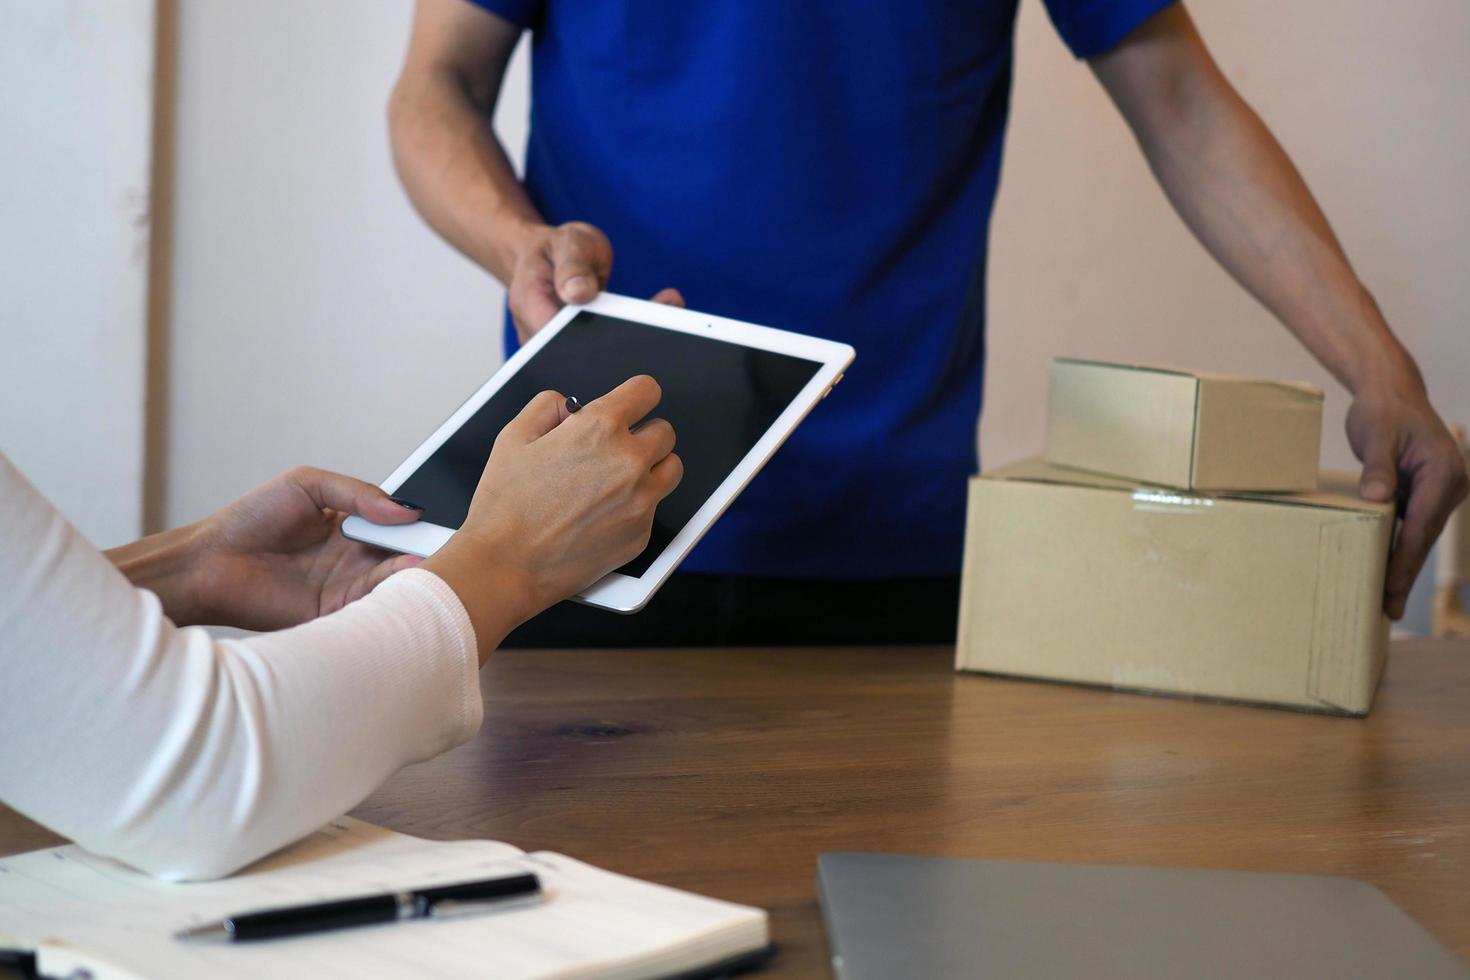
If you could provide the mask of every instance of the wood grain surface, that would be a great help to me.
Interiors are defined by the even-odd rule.
[[[768,909],[780,951],[769,976],[828,977],[826,944],[815,899],[815,856],[829,850],[896,851],[950,856],[1288,871],[1355,876],[1374,882],[1460,955],[1470,960],[1470,641],[1397,642],[1377,705],[1369,719],[1350,719],[953,674],[951,649],[807,649],[664,651],[498,652],[482,673],[487,722],[472,744],[401,772],[353,812],[356,817],[429,838],[487,837],[562,852],[613,870]],[[0,854],[55,844],[58,838],[0,807]]]

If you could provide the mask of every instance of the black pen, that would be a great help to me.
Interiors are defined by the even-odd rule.
[[[263,910],[229,916],[216,923],[203,924],[177,933],[175,938],[238,941],[266,939],[409,919],[440,918],[496,910],[541,899],[542,895],[539,879],[534,873],[525,874],[298,906]]]

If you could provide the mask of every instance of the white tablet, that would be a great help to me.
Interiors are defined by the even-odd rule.
[[[389,549],[426,557],[437,551],[463,522],[496,434],[540,391],[552,389],[586,402],[601,396],[634,375],[649,374],[659,382],[664,396],[653,414],[668,420],[675,429],[684,475],[680,486],[657,507],[650,546],[638,557],[580,593],[578,600],[619,612],[638,611],[818,401],[824,397],[854,358],[854,349],[845,344],[604,293],[587,305],[565,308],[509,360],[381,484],[384,490],[425,507],[421,521],[408,526],[381,526],[353,516],[342,525],[346,536]]]

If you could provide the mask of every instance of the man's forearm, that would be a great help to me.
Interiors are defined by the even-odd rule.
[[[524,343],[567,303],[589,303],[607,283],[612,265],[612,245],[600,230],[577,219],[549,227],[525,193],[489,123],[510,56],[523,30],[520,25],[463,0],[417,0],[413,34],[403,70],[390,101],[391,140],[398,172],[415,207],[446,240],[505,284],[509,311],[519,340]],[[677,294],[665,290],[654,299],[679,302]]]
[[[1234,278],[1264,303],[1354,395],[1344,423],[1350,447],[1363,464],[1359,491],[1370,500],[1396,501],[1403,517],[1386,573],[1384,610],[1393,618],[1403,616],[1411,586],[1449,514],[1470,488],[1461,451],[1434,410],[1413,359],[1394,336],[1366,288],[1360,283],[1324,216],[1286,154],[1216,66],[1182,4],[1173,4],[1147,20],[1112,50],[1092,61],[1094,71],[1130,124],[1166,194],[1195,235]]]
[[[1132,66],[1120,71],[1104,57],[1094,66],[1130,123],[1155,174],[1174,207],[1198,239],[1236,280],[1273,312],[1346,387],[1357,395],[1376,385],[1423,386],[1412,360],[1390,331],[1369,292],[1361,284],[1323,214],[1295,167],[1267,128],[1222,75],[1202,47],[1189,58],[1160,44],[1154,71],[1145,75]]]
[[[465,82],[446,66],[405,73],[393,92],[389,110],[392,149],[397,170],[414,205],[441,236],[503,283],[508,283],[529,229],[543,222],[522,188],[508,158],[488,123],[489,106],[476,105]]]

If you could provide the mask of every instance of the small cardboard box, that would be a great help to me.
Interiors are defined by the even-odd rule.
[[[1153,484],[1196,490],[1279,492],[1312,490],[1316,487],[1323,400],[1322,392],[1311,385],[1265,381],[1163,368],[1059,358],[1051,363],[1046,459],[1053,464],[1109,474]]]
[[[1380,606],[1393,521],[1391,506],[1360,500],[1343,477],[1331,477],[1322,492],[1296,496],[1194,495],[1053,467],[1035,459],[972,479],[970,487],[956,665],[958,669],[1238,700],[1349,714],[1367,714],[1384,664],[1388,625]]]

